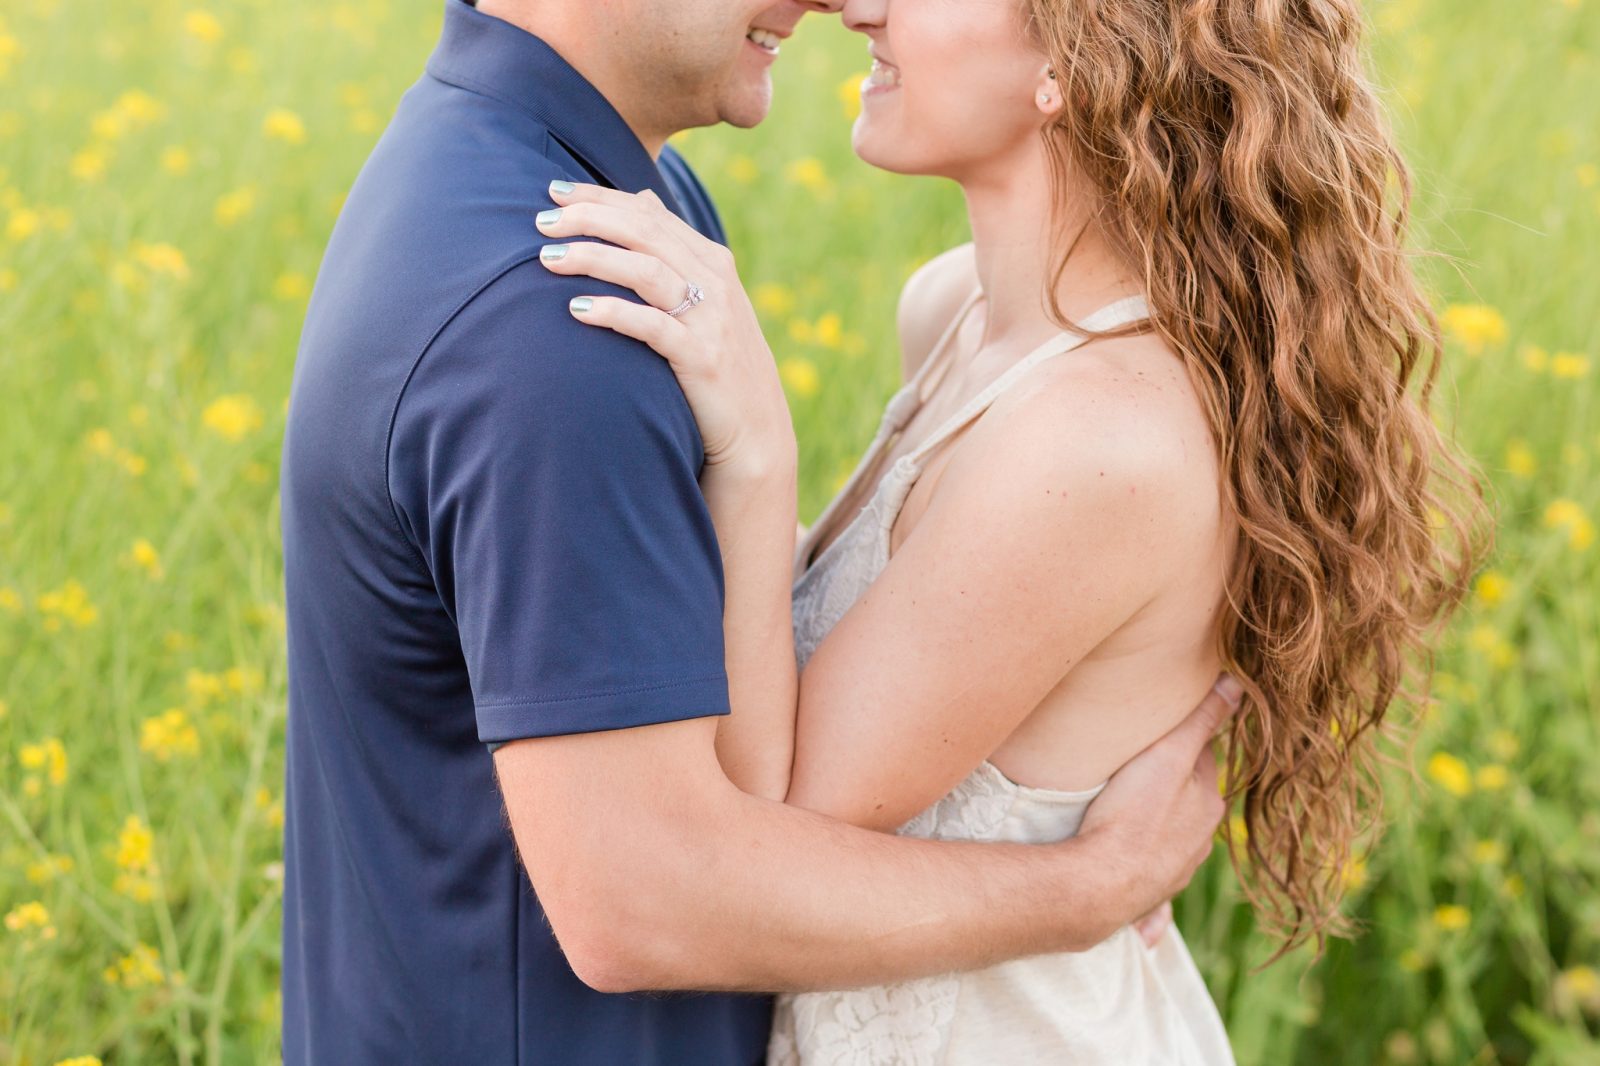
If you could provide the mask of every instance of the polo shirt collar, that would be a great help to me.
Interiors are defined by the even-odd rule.
[[[494,98],[533,116],[571,152],[614,188],[632,192],[652,189],[674,213],[682,213],[658,166],[613,105],[567,61],[541,39],[504,20],[483,13],[462,0],[447,0],[441,37],[425,68],[432,77],[476,93]]]

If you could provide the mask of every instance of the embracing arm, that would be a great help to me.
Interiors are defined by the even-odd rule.
[[[519,852],[561,946],[578,976],[596,990],[680,989],[773,991],[849,987],[980,967],[1023,955],[1088,948],[1182,888],[1210,850],[1210,837],[1223,811],[1208,740],[1230,709],[1214,695],[1160,745],[1130,764],[1131,777],[1096,800],[1114,812],[1097,827],[1054,845],[1024,845],[931,841],[873,832],[741,791],[725,778],[712,751],[713,722],[703,718],[627,729],[511,741],[495,752],[496,768]]]

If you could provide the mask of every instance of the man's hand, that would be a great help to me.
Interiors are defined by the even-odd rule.
[[[1123,913],[1137,922],[1146,944],[1155,944],[1171,921],[1170,899],[1183,890],[1211,851],[1214,835],[1227,809],[1218,790],[1218,768],[1212,738],[1238,707],[1243,686],[1233,677],[1224,673],[1206,698],[1182,722],[1122,766],[1090,805],[1076,839],[1094,842],[1100,856],[1114,871],[1112,882],[1125,890]]]

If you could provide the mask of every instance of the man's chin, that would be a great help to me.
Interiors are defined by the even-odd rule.
[[[763,78],[763,84],[743,87],[741,91],[731,94],[724,98],[719,109],[720,120],[737,128],[747,129],[757,127],[770,113],[773,100],[773,93],[770,81]]]

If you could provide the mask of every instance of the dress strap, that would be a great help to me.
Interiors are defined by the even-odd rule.
[[[959,329],[983,294],[982,286],[976,286],[957,310],[912,377],[892,396],[886,409],[884,423],[880,436],[885,438],[906,425],[924,401],[921,387],[934,365],[945,358]]]
[[[1051,337],[1010,367],[953,415],[901,461],[910,464],[919,463],[929,452],[988,408],[997,397],[1035,366],[1047,359],[1071,351],[1092,338],[1069,330],[1064,330]],[[1083,328],[1099,332],[1148,316],[1148,307],[1143,295],[1132,295],[1098,309],[1079,323]]]

